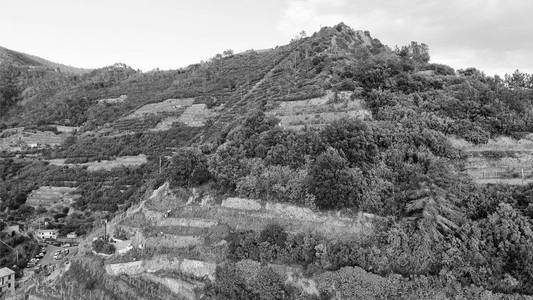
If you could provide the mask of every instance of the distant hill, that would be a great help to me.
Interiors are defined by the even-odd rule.
[[[34,80],[35,76],[25,76],[32,78],[30,93],[26,93],[18,103],[24,105],[9,115],[10,119],[20,124],[51,123],[80,126],[86,124],[91,128],[105,124],[131,112],[142,105],[174,98],[194,98],[194,104],[206,104],[219,107],[221,113],[213,120],[218,128],[250,108],[259,105],[267,99],[274,101],[299,100],[323,96],[332,88],[341,83],[338,76],[331,77],[331,71],[337,71],[354,62],[378,55],[392,55],[392,51],[378,40],[371,37],[368,32],[356,31],[341,23],[332,27],[325,27],[311,36],[294,40],[290,44],[259,51],[252,50],[232,55],[218,55],[208,61],[177,70],[141,73],[121,64],[85,72],[77,77],[54,74],[49,73],[42,77],[41,83]],[[6,49],[0,49],[0,59],[21,65],[34,66],[45,66],[63,71],[63,66],[32,56]],[[107,109],[98,100],[118,97],[125,94],[128,100]],[[20,90],[28,90],[28,85],[21,84]]]
[[[92,70],[88,69],[78,68],[57,63],[52,62],[42,58],[32,55],[19,52],[5,48],[0,46],[0,64],[10,64],[26,66],[35,67],[45,67],[60,71],[65,73],[78,74],[82,74],[90,72]]]

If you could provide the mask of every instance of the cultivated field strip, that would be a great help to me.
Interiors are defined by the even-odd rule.
[[[448,138],[453,146],[464,151],[466,155],[465,168],[466,173],[471,176],[476,183],[483,184],[497,184],[524,185],[533,182],[533,140],[531,134],[525,138],[520,140],[516,140],[509,137],[502,137],[492,140],[485,144],[475,145],[463,140],[452,137]]]

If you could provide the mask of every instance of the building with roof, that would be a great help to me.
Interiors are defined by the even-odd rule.
[[[15,290],[15,272],[12,270],[8,268],[1,268],[0,271],[0,297],[1,295],[10,294],[14,294]]]
[[[57,239],[59,232],[57,229],[39,229],[35,231],[35,236],[41,239]]]
[[[78,237],[76,233],[77,232],[71,232],[67,234],[66,237],[68,239],[77,239]]]

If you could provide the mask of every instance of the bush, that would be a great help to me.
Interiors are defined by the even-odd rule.
[[[205,299],[215,299],[220,300],[229,299],[256,299],[258,298],[253,296],[252,291],[248,287],[245,280],[238,272],[234,264],[225,264],[217,267],[216,272],[216,277],[217,279],[215,283],[208,283],[205,288]]]
[[[195,148],[182,148],[172,157],[169,165],[166,170],[166,174],[170,179],[170,183],[175,186],[181,186],[188,187],[201,184],[207,181],[210,177],[208,169],[207,160],[206,156],[199,150]]]
[[[116,253],[115,252],[115,246],[109,243],[109,242],[99,238],[92,243],[93,249],[95,252],[99,253],[108,254],[108,255]]]
[[[267,242],[271,244],[272,245],[276,245],[282,248],[285,246],[285,243],[287,239],[287,234],[283,227],[277,224],[269,224],[260,232],[259,241],[262,242]]]
[[[330,149],[317,157],[317,158],[311,165],[308,178],[309,190],[315,197],[315,203],[319,209],[357,208],[361,201],[363,194],[362,190],[363,186],[363,176],[361,172],[358,168],[350,168],[347,160],[343,157],[334,149]]]
[[[123,228],[119,227],[117,229],[116,227],[114,234],[114,238],[121,240],[127,240],[128,238],[128,236],[126,232]]]
[[[270,267],[263,267],[252,281],[250,285],[252,289],[253,293],[259,297],[259,299],[289,299],[291,294],[291,289],[285,285],[283,278]]]

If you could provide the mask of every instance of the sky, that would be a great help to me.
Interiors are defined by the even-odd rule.
[[[120,62],[145,71],[156,69],[175,69],[205,60],[227,49],[239,52],[251,49],[263,49],[285,44],[304,29],[309,35],[323,26],[331,26],[343,22],[355,29],[367,30],[383,43],[392,47],[406,45],[413,41],[424,42],[430,47],[431,62],[447,64],[457,69],[475,67],[489,75],[511,73],[516,69],[533,74],[533,1],[529,0],[237,0],[48,0],[0,0],[0,46],[35,55],[60,63],[85,68],[97,68]]]

